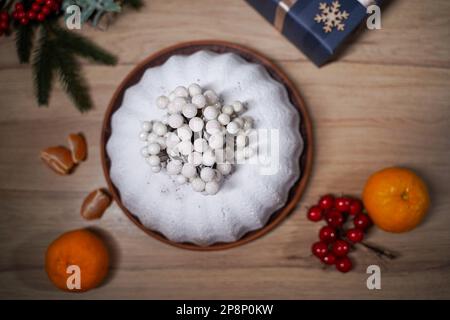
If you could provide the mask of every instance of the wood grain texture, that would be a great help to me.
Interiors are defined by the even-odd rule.
[[[379,31],[364,31],[353,39],[338,61],[318,69],[242,0],[230,0],[223,6],[212,0],[151,0],[141,12],[126,11],[106,33],[86,27],[81,32],[118,55],[121,61],[117,67],[105,67],[84,63],[84,68],[97,108],[87,114],[79,114],[58,86],[54,91],[49,108],[37,108],[34,98],[29,66],[18,64],[12,39],[0,38],[0,298],[240,298],[366,298],[450,298],[450,197],[447,190],[450,180],[450,34],[449,1],[392,0],[383,13],[383,29]],[[256,49],[275,61],[297,85],[306,102],[314,124],[315,154],[313,172],[305,194],[294,213],[282,224],[266,236],[242,247],[220,252],[192,252],[170,247],[151,238],[136,228],[114,204],[100,221],[85,223],[78,214],[81,203],[88,192],[105,184],[101,168],[99,149],[100,129],[104,111],[115,88],[136,63],[158,49],[181,41],[206,38],[234,41]],[[368,175],[376,170],[391,165],[403,165],[417,170],[427,181],[432,193],[432,209],[422,226],[409,233],[397,235],[375,230],[370,234],[370,241],[401,253],[401,257],[394,261],[382,261],[362,248],[351,255],[358,263],[354,272],[344,275],[325,269],[310,255],[310,245],[317,238],[318,225],[307,222],[304,216],[306,208],[322,194],[331,191],[359,195]],[[80,295],[62,293],[52,288],[43,269],[45,248],[62,231],[93,225],[108,233],[115,254],[111,279],[99,289]],[[48,146],[64,143],[68,132],[85,132],[89,145],[88,161],[79,166],[72,176],[61,177],[48,170],[38,158],[39,150]],[[365,268],[371,264],[379,264],[382,269],[382,291],[367,291]]]

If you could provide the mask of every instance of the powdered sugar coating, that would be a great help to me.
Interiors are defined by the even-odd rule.
[[[113,114],[111,123],[112,133],[107,145],[107,152],[111,161],[110,177],[120,193],[123,204],[149,229],[158,231],[172,241],[208,245],[218,242],[234,242],[250,231],[263,227],[272,214],[284,205],[287,200],[288,192],[300,175],[299,159],[303,146],[303,140],[299,132],[299,115],[290,102],[285,87],[270,77],[263,66],[247,62],[237,55],[231,53],[219,54],[208,51],[200,51],[188,56],[174,55],[162,66],[148,69],[137,84],[126,90],[121,107]],[[138,138],[142,121],[150,119],[159,120],[166,112],[154,106],[156,98],[161,95],[168,95],[170,90],[180,85],[188,85],[195,82],[205,88],[215,90],[227,103],[238,100],[246,103],[246,114],[254,119],[256,128],[278,129],[280,136],[280,155],[278,172],[274,175],[260,175],[258,165],[250,164],[236,165],[236,171],[227,176],[218,194],[207,196],[194,192],[191,186],[177,183],[174,177],[161,172],[154,174],[140,154],[142,143]]]

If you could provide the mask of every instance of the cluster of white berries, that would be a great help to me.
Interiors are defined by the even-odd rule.
[[[177,183],[182,184],[189,182],[195,191],[212,195],[218,192],[222,178],[232,172],[232,165],[236,160],[241,161],[254,155],[255,149],[249,146],[249,135],[253,127],[253,120],[249,117],[240,116],[244,110],[244,106],[240,101],[236,101],[229,105],[222,105],[217,94],[211,90],[204,91],[198,84],[192,84],[187,87],[179,86],[167,96],[161,96],[156,99],[156,107],[167,110],[167,115],[160,121],[143,121],[139,138],[147,143],[141,152],[155,173],[165,168],[168,174],[174,176]]]

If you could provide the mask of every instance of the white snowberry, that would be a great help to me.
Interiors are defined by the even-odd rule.
[[[176,180],[176,182],[180,185],[182,185],[186,183],[187,181],[186,177],[182,175],[177,175]]]
[[[174,100],[173,102],[174,106],[175,104],[176,112],[181,112],[183,107],[187,102],[186,98],[177,96]]]
[[[215,156],[213,151],[211,150],[205,151],[202,157],[202,163],[206,166],[213,166],[215,163]]]
[[[175,95],[178,97],[188,97],[189,95],[189,93],[187,89],[183,86],[178,86],[174,91]]]
[[[142,141],[147,141],[148,135],[149,135],[148,132],[145,131],[141,131],[139,135],[139,139]]]
[[[148,157],[149,156],[148,149],[147,147],[143,147],[140,152],[142,153],[140,154],[144,157]]]
[[[211,195],[215,195],[219,190],[219,184],[215,181],[210,181],[212,182],[207,182],[205,185],[205,190],[207,194]]]
[[[168,96],[169,100],[172,101],[176,98],[175,92],[173,90]]]
[[[194,178],[191,182],[192,187],[194,191],[201,192],[205,189],[205,183],[202,179],[198,178]]]
[[[208,143],[205,139],[201,138],[197,138],[194,142],[194,150],[200,153],[201,153],[205,152],[208,148]]]
[[[190,140],[192,136],[192,131],[189,126],[185,125],[184,125],[177,129],[177,133],[178,137],[182,140]]]
[[[167,167],[166,168],[167,172],[171,175],[176,175],[180,173],[182,168],[182,164],[180,160],[172,160],[167,163]]]
[[[158,136],[156,133],[152,132],[148,134],[147,139],[148,142],[155,142],[157,140]]]
[[[222,163],[217,165],[217,169],[221,174],[226,175],[230,174],[232,169],[232,167],[230,163]]]
[[[224,141],[223,135],[219,134],[213,134],[209,139],[209,146],[213,149],[220,149],[223,147]]]
[[[212,106],[208,106],[203,110],[203,114],[206,119],[209,120],[213,120],[217,118],[219,113],[216,107]]]
[[[182,113],[186,118],[190,119],[196,116],[197,112],[197,107],[193,104],[189,103],[189,104],[184,105],[182,109]]]
[[[220,133],[222,128],[222,127],[218,121],[216,120],[209,120],[206,124],[206,131],[210,134]]]
[[[148,153],[152,155],[156,155],[160,152],[161,148],[159,144],[157,143],[151,143],[150,145],[149,143],[147,150],[148,148]]]
[[[152,166],[159,166],[160,162],[160,158],[159,157],[155,155],[151,155],[148,159],[149,164]]]
[[[169,116],[168,121],[168,125],[173,128],[176,129],[182,126],[184,122],[184,118],[179,114],[177,113]]]
[[[219,118],[217,118],[219,122],[223,125],[227,125],[230,121],[230,117],[229,115],[225,113],[221,113],[218,117]]]
[[[198,117],[193,117],[189,122],[189,128],[194,132],[199,132],[203,129],[204,125],[204,123],[202,119]]]
[[[152,166],[151,168],[152,172],[157,173],[161,171],[161,166],[157,165],[159,166]]]
[[[202,88],[197,84],[194,83],[189,85],[188,90],[191,97],[194,97],[196,95],[200,95],[202,92]]]
[[[235,122],[233,121],[229,123],[226,128],[228,133],[229,133],[233,135],[237,133],[238,133],[238,132],[240,128],[238,124]]]
[[[206,99],[204,95],[199,94],[192,97],[192,104],[196,105],[198,109],[201,109],[205,107],[206,105]]]
[[[170,101],[168,97],[166,96],[159,96],[156,101],[157,107],[161,109],[165,109],[168,105]]]
[[[201,170],[200,175],[201,179],[206,182],[209,182],[213,180],[215,175],[215,170],[209,167],[205,167]]]
[[[182,155],[188,155],[192,152],[193,148],[192,144],[190,140],[182,140],[177,146],[177,147],[179,151]]]
[[[242,134],[240,134],[236,136],[236,146],[239,148],[244,148],[246,146],[247,142],[247,137],[244,135]]]
[[[166,136],[166,144],[167,148],[174,148],[180,141],[179,137],[174,133],[173,132],[169,132]]]
[[[158,136],[162,136],[166,134],[167,132],[167,126],[160,122],[155,122],[153,125],[153,132],[157,134]]]
[[[146,132],[148,132],[152,130],[152,123],[149,121],[143,121],[141,125],[141,129]]]
[[[242,103],[240,101],[236,101],[232,103],[232,106],[235,113],[239,113],[243,111],[244,108]]]
[[[212,90],[206,90],[203,95],[205,96],[207,101],[208,105],[212,105],[218,102],[219,100],[217,94]]]
[[[198,166],[202,164],[203,158],[201,153],[197,152],[192,152],[192,153],[188,155],[188,162],[194,165],[194,166]]]
[[[234,113],[234,110],[232,106],[230,105],[226,105],[222,107],[222,113],[226,114],[230,116]]]
[[[193,164],[187,163],[185,163],[182,168],[181,172],[183,176],[187,178],[191,178],[195,176],[196,174],[196,168]]]

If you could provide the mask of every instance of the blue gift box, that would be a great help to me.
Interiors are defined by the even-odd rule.
[[[332,58],[338,48],[361,23],[366,18],[367,12],[366,5],[370,4],[371,0],[254,0],[245,0],[253,7],[306,55],[311,60],[318,66],[322,65]]]

